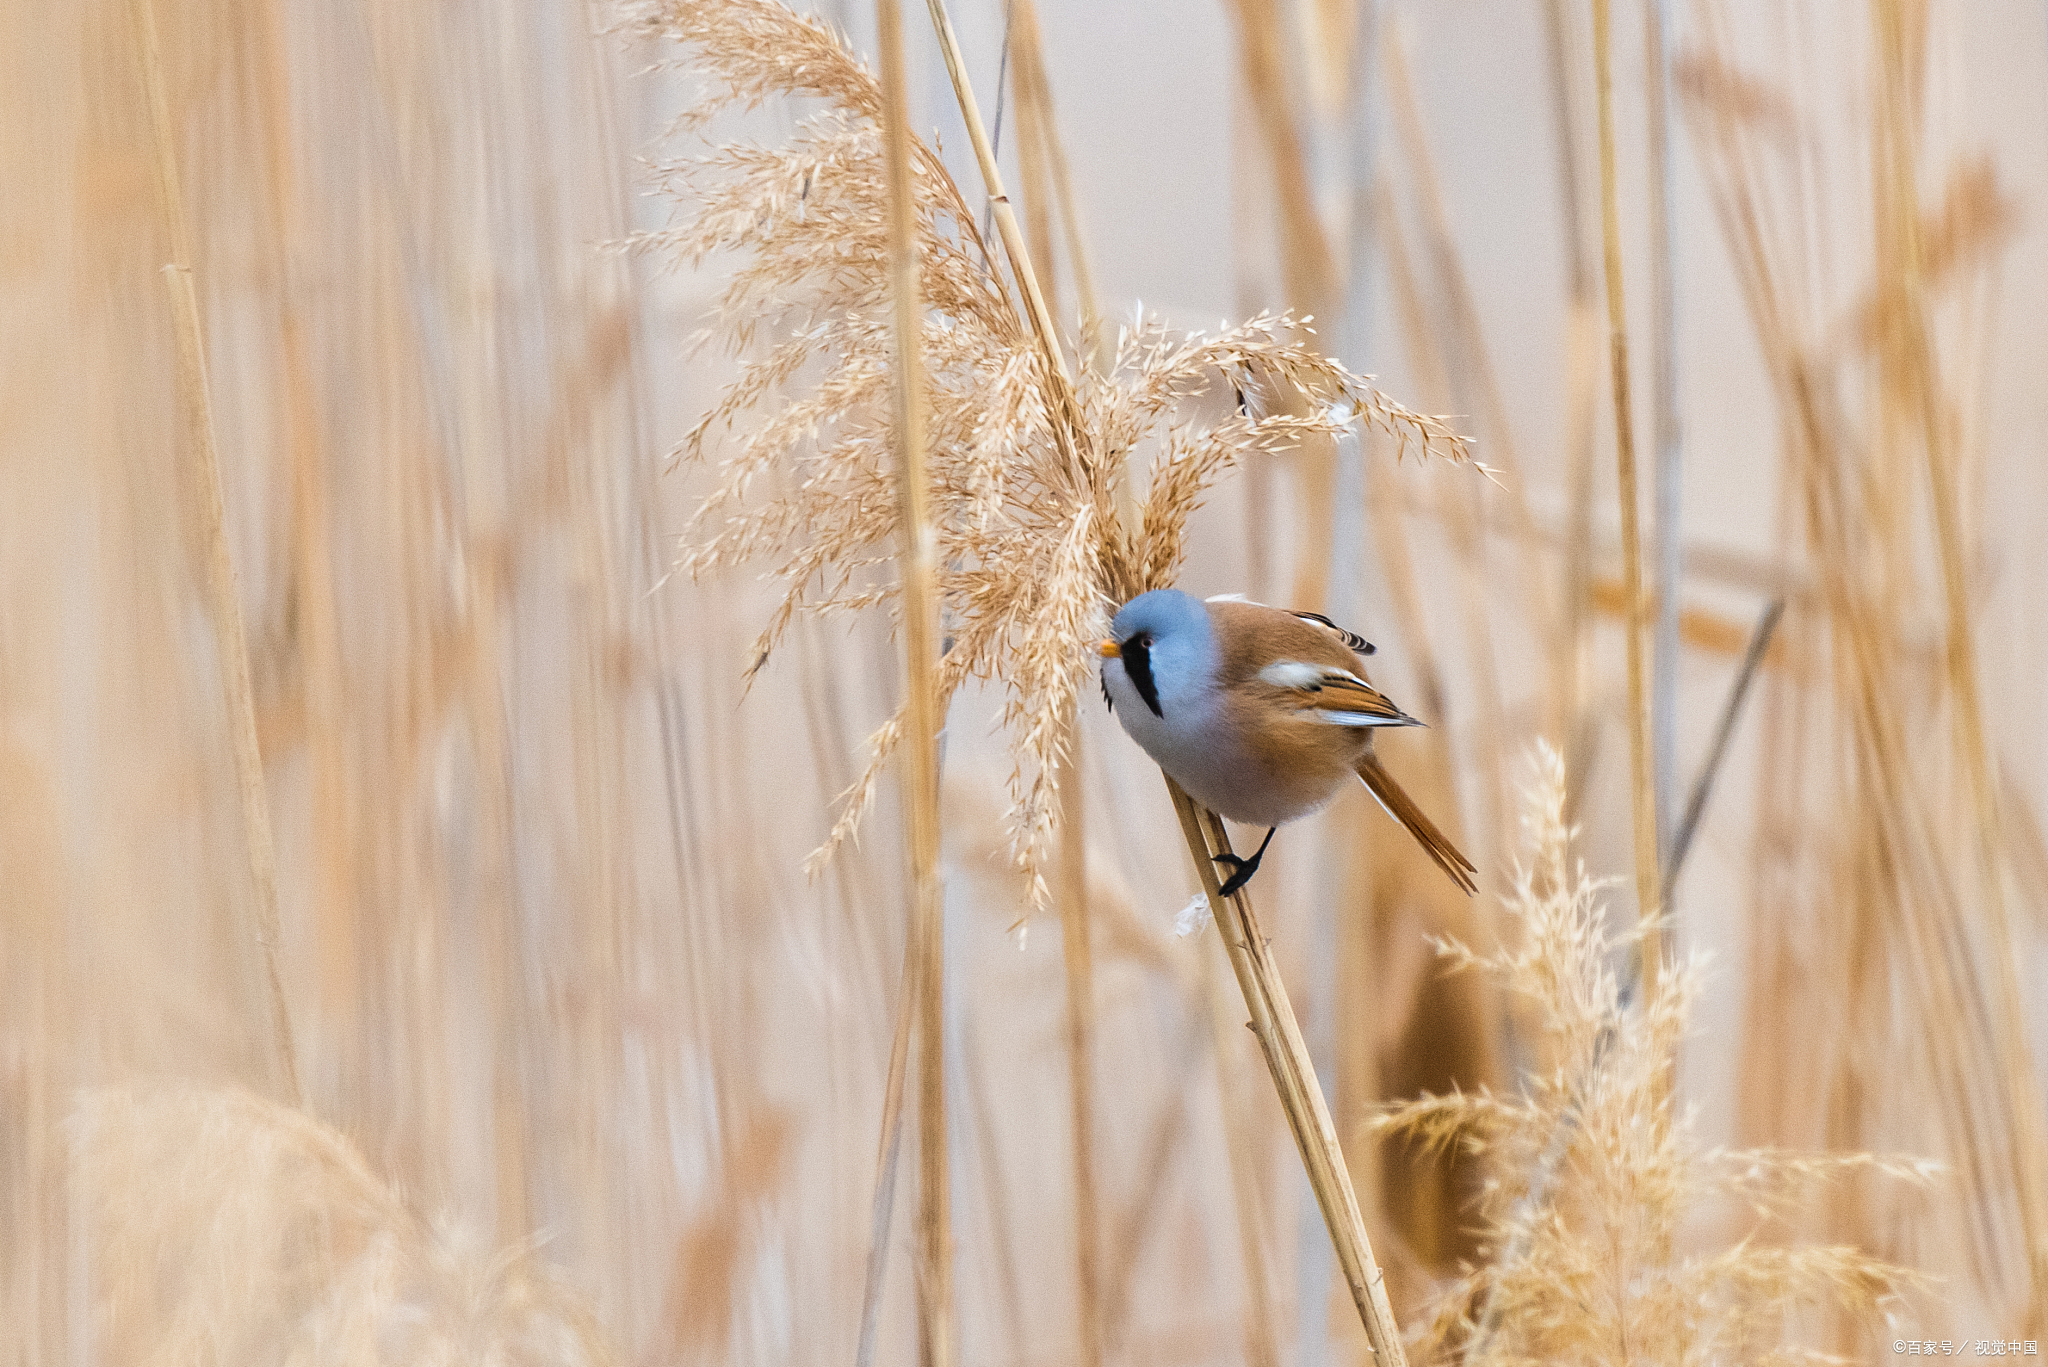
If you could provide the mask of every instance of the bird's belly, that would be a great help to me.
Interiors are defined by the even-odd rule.
[[[1310,814],[1328,803],[1351,770],[1328,756],[1309,766],[1278,766],[1247,757],[1225,758],[1213,753],[1193,767],[1182,785],[1188,792],[1225,818],[1251,825],[1278,826]]]

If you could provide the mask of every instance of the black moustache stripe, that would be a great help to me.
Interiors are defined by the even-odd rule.
[[[1121,659],[1127,674],[1141,698],[1152,712],[1163,720],[1163,712],[1160,705],[1149,658],[1149,644],[1143,637],[1135,637],[1121,646]]]

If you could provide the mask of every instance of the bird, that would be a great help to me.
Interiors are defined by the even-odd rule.
[[[1372,747],[1377,728],[1421,725],[1367,681],[1362,658],[1375,647],[1320,614],[1279,609],[1233,595],[1202,600],[1169,587],[1145,592],[1125,603],[1113,618],[1110,638],[1099,641],[1102,692],[1124,730],[1189,794],[1223,817],[1269,830],[1251,857],[1215,856],[1232,871],[1219,892],[1230,896],[1249,882],[1279,826],[1321,809],[1353,775],[1464,892],[1476,892],[1476,868],[1419,808],[1381,764]]]

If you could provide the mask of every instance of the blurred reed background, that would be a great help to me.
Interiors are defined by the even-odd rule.
[[[677,536],[712,479],[666,458],[734,372],[715,351],[684,355],[730,263],[689,271],[618,245],[669,220],[642,167],[694,89],[677,56],[596,3],[301,4],[283,0],[1,4],[0,655],[0,1348],[11,1362],[853,1362],[908,903],[895,789],[815,880],[802,872],[900,693],[901,649],[879,616],[804,621],[749,686],[754,638],[780,596],[752,567],[672,578]],[[1686,1205],[1664,1252],[1848,1244],[1927,1275],[1865,1319],[1801,1302],[1754,1332],[1741,1361],[1794,1341],[1873,1361],[1899,1340],[2048,1337],[2048,1186],[2035,995],[2048,894],[2042,803],[2048,313],[2048,16],[2033,4],[1647,2],[1615,10],[1619,222],[1656,626],[1652,726],[1665,862],[1760,619],[1784,602],[1672,896],[1666,950],[1712,952],[1674,1082],[1700,1143],[1932,1157],[1946,1169],[1925,1187],[1860,1168],[1758,1226],[1741,1196]],[[1560,746],[1569,817],[1615,918],[1632,917],[1630,770],[1590,10],[1561,0],[1275,0],[1122,8],[986,0],[954,15],[1028,233],[1064,327],[1151,310],[1182,327],[1291,307],[1332,355],[1471,435],[1494,483],[1351,438],[1251,462],[1191,522],[1186,587],[1322,609],[1378,642],[1375,682],[1432,725],[1381,750],[1482,867],[1482,895],[1463,900],[1360,793],[1283,835],[1255,887],[1318,1062],[1403,1325],[1490,1243],[1480,1198],[1531,1184],[1483,1154],[1376,1135],[1378,1103],[1457,1089],[1512,1094],[1556,1064],[1530,1003],[1482,974],[1445,975],[1428,937],[1499,950],[1535,738]],[[1088,926],[1063,938],[1010,869],[1000,696],[955,701],[944,760],[945,1020],[959,1361],[985,1363],[1362,1361],[1364,1343],[1215,943],[1173,928],[1195,885],[1155,770],[1086,697],[1076,733],[1086,853],[1055,884]],[[977,207],[981,185],[929,30],[911,22],[912,118]],[[911,1184],[900,1185],[876,1361],[914,1353]],[[775,143],[805,110],[769,104],[715,131]],[[872,54],[873,13],[846,0],[822,14]],[[1076,1053],[1093,1117],[1074,1134]]]

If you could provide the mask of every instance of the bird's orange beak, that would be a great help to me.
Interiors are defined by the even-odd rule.
[[[1100,656],[1106,659],[1120,658],[1121,654],[1120,647],[1116,641],[1109,639],[1105,639],[1098,643],[1097,650]]]

